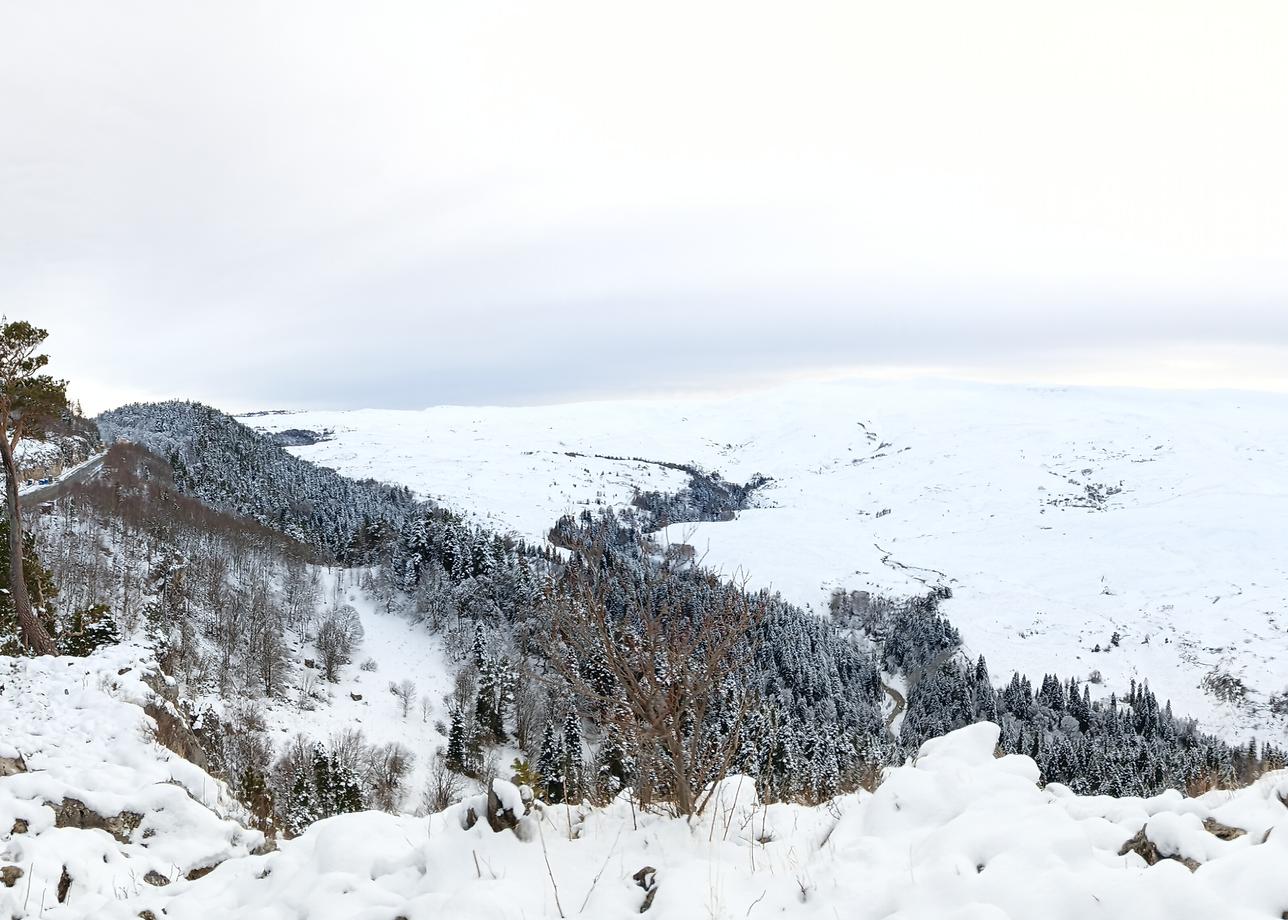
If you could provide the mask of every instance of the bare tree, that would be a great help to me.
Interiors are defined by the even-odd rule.
[[[547,651],[558,673],[578,700],[604,724],[617,725],[625,735],[638,739],[645,765],[656,756],[653,766],[678,814],[700,813],[709,794],[709,781],[726,776],[739,744],[742,719],[753,706],[753,694],[736,680],[754,656],[756,629],[766,610],[762,600],[739,587],[717,586],[708,593],[713,605],[698,613],[677,604],[667,579],[675,577],[665,565],[651,568],[639,579],[607,578],[596,564],[571,568],[562,590],[553,591]]]
[[[9,525],[8,540],[11,596],[14,604],[20,640],[27,649],[40,655],[56,654],[56,645],[49,631],[34,612],[23,568],[24,539],[18,495],[18,472],[14,455],[24,439],[43,440],[52,424],[67,410],[66,383],[40,372],[48,363],[48,355],[37,354],[48,333],[24,321],[7,322],[0,318],[0,454],[5,470]]]
[[[429,770],[425,788],[422,795],[422,809],[427,813],[440,812],[454,804],[463,792],[463,781],[459,775],[447,767],[444,752],[440,749],[435,754]]]
[[[396,741],[372,748],[367,754],[368,763],[367,776],[373,805],[381,810],[393,812],[398,809],[404,795],[407,779],[413,768],[415,758],[411,751]]]
[[[339,667],[349,662],[355,647],[362,635],[361,621],[355,609],[347,604],[336,608],[324,616],[319,626],[315,641],[323,673],[327,680],[333,682],[337,680]]]
[[[390,683],[390,690],[396,697],[400,706],[402,717],[406,719],[416,698],[417,688],[415,682],[408,678],[404,678],[400,683]]]

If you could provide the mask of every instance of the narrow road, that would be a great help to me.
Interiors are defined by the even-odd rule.
[[[102,464],[103,454],[99,454],[85,462],[65,472],[61,478],[45,486],[37,486],[21,492],[19,498],[23,508],[30,508],[42,502],[54,500],[62,496],[67,488],[90,478],[97,473]]]
[[[898,718],[902,715],[906,708],[906,701],[903,695],[896,689],[882,681],[882,687],[885,693],[890,697],[894,704],[893,712],[886,718],[885,725],[887,729],[893,734],[892,726]]]

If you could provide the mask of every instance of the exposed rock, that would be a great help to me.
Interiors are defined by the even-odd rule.
[[[161,887],[170,884],[169,878],[154,870],[149,870],[144,876],[145,883],[157,887]]]
[[[13,888],[19,879],[23,877],[25,873],[23,869],[17,866],[10,865],[0,866],[0,884],[7,888]]]
[[[144,708],[145,713],[157,722],[156,740],[166,748],[204,770],[210,771],[211,767],[204,750],[186,720],[163,701],[152,700]]]
[[[650,866],[645,866],[633,874],[633,878],[639,888],[645,891],[645,897],[639,909],[640,914],[650,910],[657,891],[656,870]]]
[[[350,692],[350,696],[353,701],[362,701],[363,695],[359,693]]]
[[[58,904],[65,903],[72,883],[72,879],[69,873],[66,865],[63,865],[56,892]]]
[[[26,834],[29,829],[29,824],[27,820],[20,818],[16,818],[10,833],[12,835]]]
[[[1120,850],[1118,855],[1124,856],[1131,852],[1137,853],[1150,867],[1165,859],[1169,859],[1179,862],[1193,872],[1200,866],[1195,860],[1174,855],[1166,855],[1161,853],[1155,843],[1147,837],[1144,826],[1140,831],[1126,842]]]
[[[310,658],[306,658],[302,661],[305,668],[311,669],[315,668],[315,660]]]
[[[525,800],[523,813],[518,813],[506,807],[496,792],[494,782],[489,783],[486,800],[486,819],[491,829],[496,832],[507,830],[518,832],[520,821],[531,809],[531,803]],[[462,828],[468,830],[477,824],[480,818],[475,805],[471,805],[466,811],[462,820]]]
[[[127,811],[113,816],[105,817],[95,812],[78,799],[66,798],[59,804],[48,803],[55,813],[55,827],[62,828],[97,829],[105,831],[122,843],[129,843],[132,834],[142,821],[142,815]]]
[[[138,914],[139,920],[157,920],[156,914],[149,910],[144,910]]]
[[[498,833],[504,830],[513,830],[518,824],[523,815],[506,808],[494,789],[494,781],[489,783],[487,803],[487,816],[488,822],[493,831]]]
[[[1247,832],[1243,829],[1222,824],[1209,816],[1203,823],[1204,828],[1210,833],[1222,840],[1228,841],[1233,840],[1246,835]]]
[[[27,767],[21,755],[13,757],[0,757],[0,777],[5,777],[27,772]]]
[[[218,863],[211,865],[192,869],[184,876],[187,881],[194,881],[203,877],[211,872],[217,867]]]

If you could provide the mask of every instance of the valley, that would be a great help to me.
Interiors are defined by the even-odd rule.
[[[1285,719],[1271,708],[1288,688],[1288,560],[1277,549],[1288,504],[1288,399],[1271,395],[994,387],[984,385],[842,381],[793,385],[739,396],[515,408],[440,407],[421,411],[302,412],[246,419],[266,431],[289,428],[330,430],[327,441],[290,448],[295,454],[346,473],[397,482],[495,528],[540,541],[560,514],[630,505],[636,490],[679,490],[687,475],[655,463],[604,459],[611,456],[695,464],[735,482],[771,477],[734,521],[676,524],[661,534],[669,542],[690,544],[706,565],[780,591],[789,600],[823,615],[835,590],[907,595],[942,586],[953,593],[942,609],[961,631],[969,654],[986,654],[994,675],[1072,673],[1090,681],[1093,694],[1124,693],[1131,681],[1145,681],[1176,709],[1229,739],[1284,739]]]

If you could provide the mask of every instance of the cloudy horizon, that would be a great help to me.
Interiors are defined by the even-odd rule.
[[[32,4],[3,0],[0,40],[0,311],[48,327],[55,367],[92,412],[130,399],[184,396],[231,409],[534,403],[728,387],[838,373],[1143,386],[1288,390],[1288,54],[1288,9],[1277,3],[1089,3],[1067,8],[1021,2],[651,4],[647,9],[589,2],[195,4],[155,2]]]

